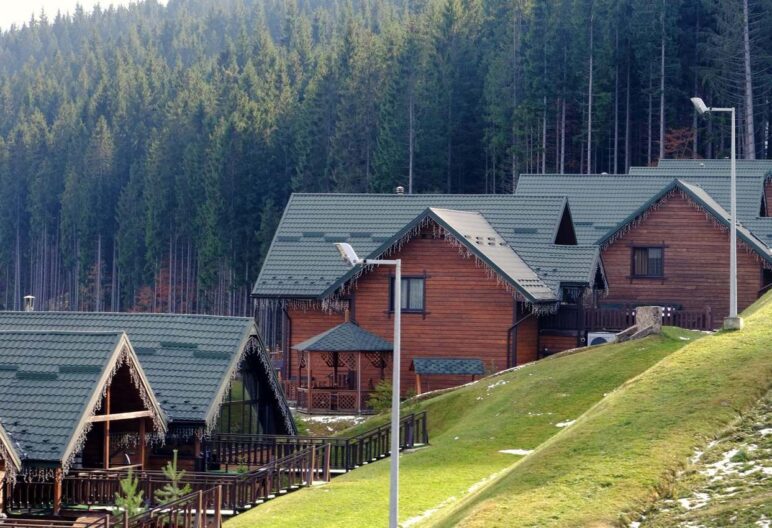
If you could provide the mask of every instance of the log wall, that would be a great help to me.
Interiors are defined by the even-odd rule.
[[[609,286],[609,293],[602,303],[675,304],[686,310],[704,310],[707,306],[712,309],[715,321],[719,324],[729,311],[729,232],[721,228],[690,200],[676,192],[645,218],[635,227],[602,251],[602,258]],[[738,243],[738,306],[740,311],[754,302],[761,287],[762,267],[757,257],[748,252],[744,246]],[[660,279],[631,278],[632,246],[660,245],[664,243],[664,277]]]

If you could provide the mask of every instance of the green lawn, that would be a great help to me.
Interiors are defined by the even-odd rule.
[[[512,372],[421,402],[417,408],[428,410],[431,446],[403,454],[401,460],[400,519],[408,525],[417,524],[417,517],[431,510],[443,509],[468,496],[498,473],[512,466],[522,456],[499,453],[500,450],[532,450],[559,432],[572,430],[555,425],[575,420],[599,401],[613,397],[613,391],[627,380],[645,371],[662,359],[697,338],[699,334],[667,328],[665,334],[630,343],[593,348],[576,354],[541,361]],[[330,484],[299,491],[269,502],[228,522],[226,528],[326,526],[382,527],[387,523],[389,461],[382,461],[358,469],[335,479]]]
[[[772,376],[772,294],[747,312],[746,329],[738,333],[721,333],[694,342],[672,354],[601,401],[572,426],[549,440],[485,488],[431,519],[431,526],[491,527],[495,526],[522,527],[624,526],[650,507],[657,497],[670,494],[675,477],[696,449],[737,421],[739,416],[753,407],[769,389]]]

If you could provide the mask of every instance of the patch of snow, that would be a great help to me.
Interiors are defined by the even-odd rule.
[[[768,519],[763,513],[761,517],[761,518],[755,522],[755,525],[761,528],[770,528],[772,525],[772,520]]]
[[[504,450],[499,450],[499,453],[515,455],[520,456],[525,456],[533,452],[533,450],[519,449],[506,449]]]
[[[489,391],[499,386],[508,384],[510,382],[507,380],[500,380],[487,386],[487,390]]]
[[[765,428],[758,431],[758,433],[763,437],[767,436],[768,435],[772,435],[772,428]]]
[[[556,423],[555,426],[559,428],[564,428],[572,425],[577,420],[567,420],[565,421]]]
[[[690,341],[691,339],[692,338],[681,336],[679,336],[679,339],[685,341]]]
[[[454,437],[454,440],[459,440],[459,438],[461,437],[458,436]]]
[[[682,498],[678,500],[679,505],[684,509],[688,511],[701,508],[705,506],[710,502],[711,498],[709,494],[701,492],[695,492],[692,498]]]
[[[326,424],[341,422],[352,422],[356,424],[363,423],[366,419],[366,417],[353,415],[314,415],[312,416],[303,416],[302,420],[306,422],[310,422]]]

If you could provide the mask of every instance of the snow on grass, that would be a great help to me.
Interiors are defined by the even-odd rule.
[[[520,456],[525,456],[533,452],[532,450],[520,449],[506,449],[504,450],[499,450],[499,453],[515,455]]]
[[[559,428],[563,428],[571,426],[577,420],[568,420],[560,422],[559,422],[554,425]]]
[[[309,416],[303,416],[303,421],[308,422],[320,423],[325,424],[343,422],[352,422],[356,425],[364,422],[367,418],[363,416],[349,415],[311,415]]]

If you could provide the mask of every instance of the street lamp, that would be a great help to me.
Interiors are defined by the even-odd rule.
[[[730,192],[730,303],[730,315],[724,321],[724,328],[730,330],[740,330],[743,326],[743,319],[737,315],[737,273],[736,214],[736,120],[735,108],[720,108],[708,107],[700,97],[694,97],[690,99],[698,113],[702,115],[711,112],[726,112],[731,114],[731,131]]]
[[[351,266],[366,265],[391,265],[395,267],[394,292],[394,327],[393,350],[392,397],[391,422],[391,460],[389,510],[389,528],[398,528],[399,459],[400,441],[400,347],[401,325],[401,259],[392,260],[370,259],[363,259],[358,256],[352,246],[347,243],[336,243],[335,245],[343,260]]]

